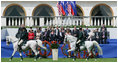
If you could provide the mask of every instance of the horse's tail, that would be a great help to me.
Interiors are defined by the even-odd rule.
[[[102,49],[101,48],[97,42],[95,41],[93,41],[93,43],[96,47],[97,45],[99,55],[103,55]]]
[[[42,45],[42,41],[40,40],[36,40],[38,44],[38,46],[39,46],[44,49],[47,50],[47,48]]]

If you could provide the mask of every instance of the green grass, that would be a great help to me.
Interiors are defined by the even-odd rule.
[[[78,59],[75,61],[72,60],[72,58],[60,58],[56,61],[57,60],[53,61],[52,58],[40,58],[42,59],[38,59],[36,62],[117,62],[117,58],[98,58],[97,61],[95,61],[95,59],[94,58],[90,59],[87,61],[84,59]],[[11,61],[9,61],[9,58],[1,58],[1,62],[35,62],[34,59],[32,58],[24,58],[23,61],[20,61],[20,58],[13,58],[13,60]]]

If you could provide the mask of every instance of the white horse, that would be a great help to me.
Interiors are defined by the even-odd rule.
[[[40,40],[31,40],[27,41],[27,43],[23,46],[21,47],[23,51],[25,51],[29,49],[32,49],[35,54],[35,58],[34,61],[36,61],[38,57],[39,52],[37,50],[38,45],[39,46],[46,50],[48,49],[42,45],[42,41]],[[10,60],[11,61],[13,57],[17,50],[19,52],[21,59],[22,62],[23,58],[21,52],[19,51],[18,44],[19,39],[15,38],[17,37],[10,36],[6,36],[6,45],[10,46],[9,45],[11,41],[12,42],[14,51],[13,52],[11,57]]]
[[[95,51],[94,47],[95,45],[98,49],[99,56],[100,55],[104,54],[103,53],[101,48],[97,42],[95,41],[85,41],[85,45],[84,46],[80,46],[80,51],[87,50],[89,54],[89,55],[86,60],[88,60],[91,55],[91,50],[94,55],[95,57]],[[71,35],[67,34],[66,33],[64,40],[64,44],[68,44],[66,43],[69,42],[71,49],[67,50],[69,51],[67,52],[74,51],[74,56],[73,61],[77,60],[76,59],[76,55],[78,51],[76,49],[76,44],[77,38]],[[96,62],[96,57],[95,60]]]

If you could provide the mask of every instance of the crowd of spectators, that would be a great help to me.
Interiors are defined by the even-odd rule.
[[[58,26],[56,27],[48,26],[50,27],[45,28],[44,32],[43,30],[42,32],[42,27],[40,27],[38,28],[37,26],[36,30],[33,30],[31,26],[30,29],[28,32],[28,40],[32,40],[39,39],[43,41],[45,40],[50,42],[51,41],[61,41],[61,43],[63,43],[65,34],[67,30],[68,30],[70,34],[76,37],[80,36],[79,35],[79,28],[75,28],[77,27],[75,25],[74,28],[70,29],[69,27],[65,28],[63,26],[59,28]],[[93,35],[92,40],[96,40],[99,44],[106,44],[107,43],[106,39],[107,41],[108,34],[107,29],[104,25],[104,23],[99,30],[99,28],[98,28],[90,30],[88,27],[84,28],[82,28],[83,35],[86,41],[87,39],[88,41],[87,36],[88,38],[88,33],[92,31],[94,32],[94,37]]]

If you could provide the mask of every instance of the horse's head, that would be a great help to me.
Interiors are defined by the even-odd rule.
[[[9,36],[6,36],[6,45],[8,45],[9,47],[10,41],[11,41]]]

